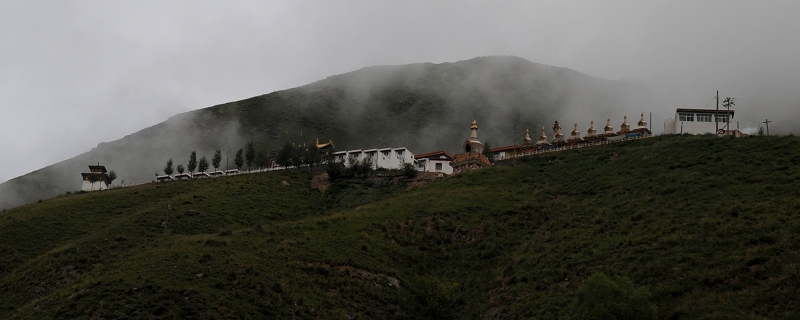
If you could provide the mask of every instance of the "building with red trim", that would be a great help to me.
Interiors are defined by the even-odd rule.
[[[450,164],[455,158],[444,150],[432,152],[423,154],[415,155],[414,158],[417,164],[417,170],[424,172],[440,172],[446,174],[453,174],[453,169]]]

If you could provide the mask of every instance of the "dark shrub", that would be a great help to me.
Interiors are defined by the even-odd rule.
[[[650,294],[646,287],[635,287],[631,280],[626,277],[620,278],[615,281],[601,272],[592,275],[584,285],[578,289],[576,298],[572,306],[573,310],[573,319],[656,319],[656,307],[649,302]]]

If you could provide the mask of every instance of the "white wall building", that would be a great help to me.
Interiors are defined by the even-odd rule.
[[[454,158],[450,154],[443,150],[434,152],[422,154],[414,156],[417,163],[416,167],[418,171],[427,172],[440,172],[446,174],[453,174],[453,169],[450,165]]]
[[[351,157],[358,161],[362,161],[366,157],[371,157],[376,168],[395,169],[402,169],[403,164],[408,162],[415,165],[414,156],[407,148],[404,147],[400,148],[390,148],[372,149],[360,150],[362,149],[334,152],[334,160],[347,164],[350,157]]]
[[[108,174],[106,168],[98,164],[99,165],[89,165],[90,172],[86,173],[81,173],[82,177],[82,191],[86,191],[107,190],[111,182]]]
[[[680,134],[684,133],[693,134],[700,134],[715,133],[718,128],[726,134],[731,134],[736,128],[729,127],[729,122],[736,126],[733,122],[734,110],[685,109],[677,108],[675,118],[666,119],[664,125],[664,134]]]

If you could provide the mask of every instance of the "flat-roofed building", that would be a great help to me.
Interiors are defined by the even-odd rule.
[[[405,163],[415,164],[414,154],[404,147],[400,147],[398,148],[390,148],[362,149],[335,152],[333,158],[336,161],[348,164],[351,158],[354,160],[359,162],[368,157],[372,159],[375,168],[394,169],[401,169]]]
[[[675,117],[670,119],[666,119],[664,125],[664,134],[705,134],[712,133],[732,134],[734,130],[730,129],[730,124],[734,116],[734,110],[696,109],[686,109],[678,108],[675,113]]]

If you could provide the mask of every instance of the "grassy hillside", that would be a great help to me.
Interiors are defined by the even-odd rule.
[[[112,142],[102,143],[96,148],[72,158],[0,184],[0,210],[48,198],[81,188],[80,174],[91,164],[100,163],[115,171],[126,183],[151,181],[171,157],[178,164],[186,164],[192,150],[209,157],[219,148],[232,167],[235,152],[252,140],[261,151],[277,150],[285,141],[301,144],[312,144],[317,138],[324,142],[332,139],[340,150],[386,147],[409,147],[415,154],[445,149],[456,152],[469,133],[469,124],[476,118],[480,123],[482,140],[496,146],[520,142],[526,129],[550,125],[568,110],[579,110],[586,119],[570,119],[565,121],[589,121],[588,114],[596,114],[596,120],[642,112],[640,105],[647,105],[654,110],[652,95],[634,83],[594,78],[572,70],[538,64],[516,57],[482,57],[453,63],[371,67],[327,78],[304,86],[201,109],[175,116],[161,123]]]
[[[242,318],[246,317],[360,319],[387,318],[471,318],[498,319],[569,318],[576,290],[595,272],[631,279],[634,284],[648,288],[661,319],[778,318],[794,319],[800,317],[800,251],[800,199],[800,137],[756,137],[726,140],[710,136],[664,136],[655,138],[526,158],[511,165],[470,172],[409,189],[402,180],[358,179],[335,181],[325,195],[310,187],[308,173],[257,174],[64,196],[0,213],[0,318]]]

